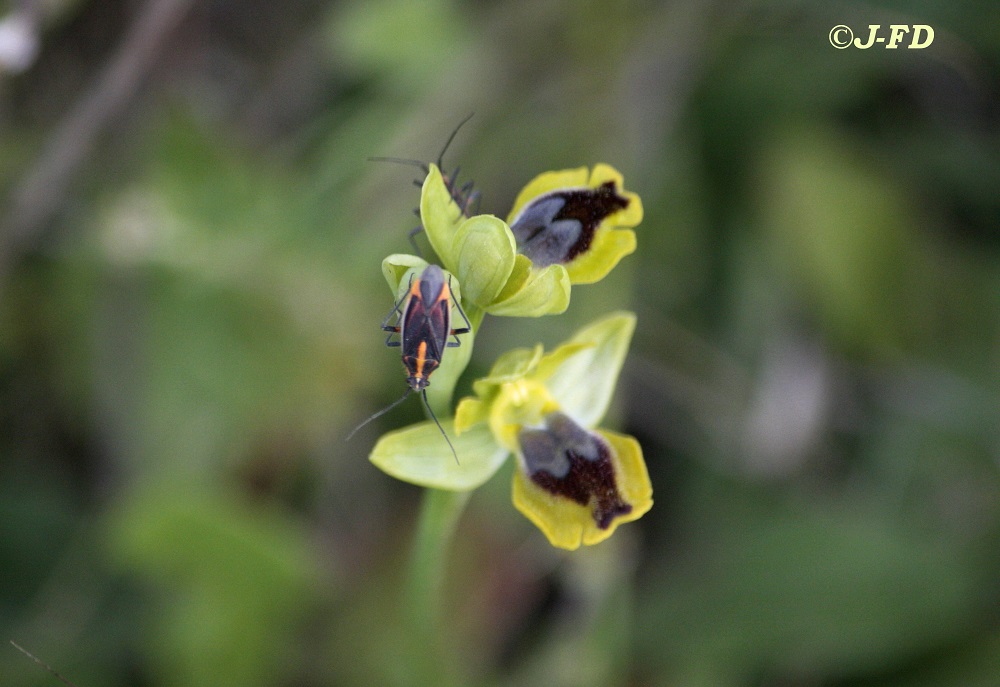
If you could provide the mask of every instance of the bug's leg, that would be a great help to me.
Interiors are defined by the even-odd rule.
[[[458,191],[456,195],[456,201],[465,213],[469,209],[474,189],[474,181],[469,180]]]
[[[461,189],[456,199],[456,201],[463,215],[467,217],[470,217],[478,212],[479,206],[480,195],[479,191],[474,190],[474,182],[469,180]],[[475,206],[475,210],[471,209]]]
[[[409,293],[409,287],[412,286],[412,275],[411,273],[407,294],[402,297],[394,306],[382,321],[381,329],[389,333],[384,344],[389,347],[398,347],[402,343],[398,341],[392,342],[391,338],[393,334],[397,334],[401,331],[398,325],[389,325],[389,321],[395,313],[400,318],[402,315],[400,309],[401,305],[406,299]]]
[[[480,207],[481,195],[480,191],[470,189],[470,193],[466,198],[465,207],[467,216],[478,214]]]
[[[417,226],[408,233],[408,238],[417,256],[422,258],[422,252],[419,247],[416,241],[416,236],[421,232],[425,230],[422,224],[420,224]]]
[[[449,334],[454,337],[455,341],[446,343],[446,347],[457,347],[461,345],[461,342],[456,335],[469,333],[472,329],[471,324],[457,299],[452,298],[452,302],[453,302],[466,325],[466,327],[457,329],[452,329]],[[450,288],[450,276],[449,278],[449,290]]]
[[[389,321],[394,315],[401,316],[400,306],[407,296],[404,296],[400,301],[395,304],[393,308],[384,319],[381,325],[381,329],[386,332],[395,333],[399,333],[399,327],[396,325],[389,325]]]

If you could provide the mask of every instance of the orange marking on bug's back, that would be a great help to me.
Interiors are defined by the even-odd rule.
[[[441,290],[436,302],[438,303],[443,302],[447,303],[451,300],[450,288],[448,284],[444,283]]]
[[[416,364],[415,377],[419,379],[424,377],[423,370],[426,359],[427,341],[421,341],[418,346],[416,358]]]
[[[420,300],[420,287],[421,281],[418,277],[411,285],[409,292],[410,297],[414,297]]]

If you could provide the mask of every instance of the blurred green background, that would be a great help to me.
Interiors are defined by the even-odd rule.
[[[378,266],[386,253],[407,251],[418,196],[412,168],[366,160],[387,155],[433,161],[456,123],[474,111],[444,158],[482,191],[481,211],[505,216],[518,190],[539,172],[607,161],[645,202],[638,247],[602,284],[578,288],[564,317],[484,322],[467,381],[512,346],[558,343],[577,326],[616,307],[636,310],[639,324],[608,424],[640,438],[654,485],[654,510],[598,547],[567,554],[555,550],[509,503],[510,467],[473,495],[456,535],[446,584],[448,679],[463,685],[770,687],[1000,685],[1000,6],[991,0],[878,2],[532,1],[23,0],[0,3],[0,640],[14,639],[82,687],[406,685],[419,642],[399,620],[400,588],[421,490],[383,476],[365,458],[379,433],[421,419],[419,403],[406,403],[344,443],[348,430],[406,388],[397,351],[384,349],[378,325],[392,301]],[[936,36],[926,49],[834,49],[827,33],[839,23],[864,36],[869,24],[927,24]],[[2,685],[53,685],[57,680],[8,645],[0,654]]]

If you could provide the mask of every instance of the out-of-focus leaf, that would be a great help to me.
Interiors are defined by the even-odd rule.
[[[383,71],[398,78],[398,86],[411,86],[425,82],[433,71],[446,63],[462,36],[455,7],[446,0],[437,0],[416,4],[400,0],[375,0],[364,4],[338,6],[329,23],[333,53],[338,60],[354,68]],[[451,50],[441,50],[446,44]]]
[[[137,491],[110,519],[109,543],[119,567],[156,587],[161,601],[150,607],[148,642],[141,647],[153,664],[159,684],[181,687],[243,687],[287,678],[285,661],[294,651],[296,626],[320,597],[320,571],[303,527],[284,512],[242,502],[223,492],[191,489],[188,485],[174,484]]]
[[[915,343],[915,337],[935,314],[927,309],[935,300],[913,296],[926,290],[934,277],[924,255],[913,203],[874,161],[866,161],[846,144],[821,131],[803,132],[792,130],[774,144],[765,163],[765,181],[759,201],[762,205],[764,227],[771,232],[775,258],[797,288],[795,295],[808,306],[814,304],[831,334],[850,345],[881,348]]]
[[[955,640],[967,630],[968,614],[978,604],[973,589],[979,575],[948,544],[896,523],[875,511],[799,507],[775,508],[762,499],[733,509],[711,498],[701,508],[715,504],[719,512],[705,517],[690,533],[704,543],[695,559],[660,570],[663,576],[639,607],[643,618],[643,643],[649,657],[672,675],[712,675],[707,684],[745,684],[744,680],[762,670],[793,675],[814,670],[829,676],[879,671],[933,646]]]

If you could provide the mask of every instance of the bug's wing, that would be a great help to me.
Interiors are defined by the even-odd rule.
[[[438,301],[429,308],[420,307],[411,312],[405,322],[404,329],[404,352],[415,354],[421,342],[426,342],[425,358],[439,362],[444,351],[450,329],[450,304],[445,301]]]

